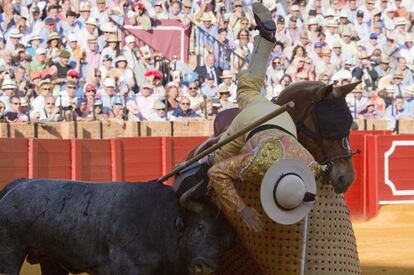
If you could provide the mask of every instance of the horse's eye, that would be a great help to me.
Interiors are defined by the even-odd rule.
[[[198,223],[197,229],[199,232],[203,231],[204,227],[204,225],[200,223],[199,225]]]

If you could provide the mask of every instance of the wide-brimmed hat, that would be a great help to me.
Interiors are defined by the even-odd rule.
[[[52,82],[48,79],[43,79],[45,80],[41,80],[38,84],[39,89],[40,88],[45,85],[52,85]]]
[[[88,17],[88,18],[85,23],[86,24],[90,25],[97,26],[97,19],[95,17],[91,17],[92,16]]]
[[[38,34],[34,34],[28,39],[28,43],[30,43],[34,40],[40,40],[41,43],[43,40]]]
[[[208,12],[204,12],[201,17],[200,20],[201,21],[213,21],[212,14]]]
[[[261,204],[268,217],[275,222],[281,224],[293,224],[298,222],[305,218],[313,207],[316,194],[316,183],[315,178],[307,165],[300,161],[296,160],[281,160],[271,166],[264,176],[261,184],[260,195]]]
[[[102,24],[100,28],[102,32],[104,32],[115,33],[117,30],[115,25],[110,22],[106,22]]]
[[[60,38],[57,32],[54,32],[50,33],[50,34],[48,38],[48,42],[50,42],[52,40],[56,40],[54,39],[60,40]]]
[[[414,95],[414,85],[411,85],[405,88],[405,93],[407,93],[413,95]]]
[[[91,6],[89,2],[81,2],[79,6],[79,12],[87,11],[91,11]]]
[[[107,40],[108,44],[110,42],[119,42],[118,36],[114,34],[112,34],[108,36]]]
[[[358,53],[358,59],[366,59],[370,58],[371,55],[368,54],[367,51],[363,51],[365,50],[361,51]]]
[[[127,60],[125,56],[121,55],[119,56],[117,56],[115,60],[115,63],[120,62],[122,61],[127,62]]]
[[[166,107],[164,103],[160,101],[156,101],[153,106],[153,109],[157,109],[157,110],[161,109],[165,109]]]
[[[219,77],[223,79],[229,78],[233,78],[234,75],[233,74],[230,70],[223,70],[223,72],[221,76]]]
[[[219,94],[228,93],[230,93],[230,91],[228,87],[226,86],[228,85],[220,85],[218,91]]]
[[[16,85],[15,81],[14,81],[8,77],[4,79],[1,87],[2,90],[9,89],[17,89],[17,85]]]
[[[22,33],[21,33],[17,30],[12,30],[9,35],[10,38],[14,38],[18,39],[22,38]]]

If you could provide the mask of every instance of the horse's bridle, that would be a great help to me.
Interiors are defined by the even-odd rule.
[[[336,142],[341,142],[341,146],[343,154],[332,156],[324,144],[324,139],[320,131],[318,126],[318,122],[315,118],[314,111],[315,105],[318,101],[313,101],[307,108],[303,119],[296,123],[297,128],[302,134],[311,139],[315,141],[322,153],[323,157],[323,161],[317,163],[321,165],[325,165],[325,168],[315,177],[317,178],[324,177],[328,176],[332,168],[335,161],[343,159],[347,159],[352,158],[353,155],[360,153],[359,149],[353,152],[350,146],[349,141],[349,136],[342,137],[338,139],[332,140]],[[305,121],[310,117],[308,116],[312,116],[316,131],[312,131],[305,125]]]

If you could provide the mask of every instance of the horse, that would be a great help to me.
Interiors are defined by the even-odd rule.
[[[277,99],[271,100],[279,106],[291,101],[295,102],[295,107],[288,110],[297,128],[298,141],[308,150],[319,164],[326,166],[319,176],[319,194],[316,201],[314,210],[310,213],[308,226],[309,234],[308,251],[316,251],[314,255],[308,256],[307,272],[318,272],[318,266],[321,260],[329,264],[321,267],[334,272],[340,272],[340,268],[336,268],[336,256],[327,261],[324,257],[331,254],[329,250],[346,242],[349,251],[343,255],[350,258],[349,263],[345,261],[340,266],[349,272],[347,265],[351,266],[352,271],[359,272],[359,261],[357,257],[356,244],[348,214],[342,194],[348,190],[354,180],[355,176],[352,160],[353,153],[349,143],[349,136],[351,113],[346,107],[345,96],[357,86],[359,82],[337,87],[326,85],[318,81],[308,81],[293,83],[283,90]],[[240,241],[231,251],[224,256],[220,270],[217,274],[260,274],[267,272],[257,264],[259,259],[253,259]],[[229,109],[222,112],[217,115],[214,122],[214,135],[192,151],[188,157],[192,156],[216,143],[238,113],[238,109]],[[336,236],[335,233],[320,229],[318,223],[324,223],[323,228],[327,225],[324,219],[329,220],[334,219],[342,222],[342,226],[346,228],[346,237]],[[274,240],[269,242],[273,245],[288,245],[282,237],[276,236],[279,244]],[[319,248],[325,244],[329,248],[318,256]],[[296,273],[292,270],[279,270],[281,274]],[[321,196],[331,196],[328,202],[324,202]],[[322,221],[318,220],[321,216],[320,212],[326,213]],[[300,246],[299,240],[292,246]],[[319,229],[320,235],[316,235]]]

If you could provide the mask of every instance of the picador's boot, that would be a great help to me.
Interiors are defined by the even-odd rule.
[[[276,25],[272,17],[271,13],[263,4],[259,3],[253,3],[252,8],[257,27],[258,31],[259,29],[260,36],[272,42],[276,42],[275,35],[276,29]]]
[[[276,40],[275,35],[276,26],[272,18],[270,11],[261,4],[259,3],[253,3],[253,9],[254,15],[259,33],[254,39],[254,48],[250,60],[248,68],[248,72],[253,75],[264,79],[266,74],[266,70],[269,56],[275,45]]]

